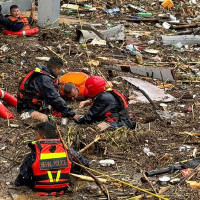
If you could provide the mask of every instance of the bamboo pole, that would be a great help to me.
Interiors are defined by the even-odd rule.
[[[79,165],[88,176],[92,177],[95,182],[99,187],[103,193],[106,197],[107,199],[111,199],[109,197],[109,195],[105,188],[102,184],[98,179],[97,177],[93,175],[90,171],[83,167],[81,162],[80,161],[76,156],[72,154],[70,150],[68,148],[62,137],[62,136],[58,128],[57,124],[56,123],[56,127],[58,135],[63,145],[63,146],[65,149]]]

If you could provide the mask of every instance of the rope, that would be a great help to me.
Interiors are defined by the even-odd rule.
[[[74,163],[78,165],[91,171],[103,176],[118,182],[131,187],[138,190],[146,193],[161,199],[166,200],[171,200],[169,199],[154,193],[150,192],[146,190],[133,185],[119,179],[115,178],[103,173],[93,169],[87,167],[83,165],[81,165],[73,161]]]

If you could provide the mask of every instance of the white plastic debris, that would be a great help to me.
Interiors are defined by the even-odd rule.
[[[37,60],[44,61],[49,61],[50,57],[36,57],[35,59]]]
[[[152,152],[150,150],[148,147],[144,147],[143,152],[144,150],[144,153],[148,156],[154,156],[156,155]]]
[[[153,49],[145,49],[144,51],[151,54],[158,54],[159,52],[159,50]]]
[[[24,120],[30,118],[30,114],[27,112],[25,112],[21,114],[20,117],[23,121]]]
[[[95,38],[94,38],[91,43],[93,45],[98,45],[103,46],[101,45],[106,45],[106,41],[104,40],[99,39]]]
[[[179,147],[179,151],[184,151],[185,150],[189,151],[191,148],[191,146],[189,145],[181,145],[183,146]]]
[[[5,144],[0,150],[5,150],[7,146]]]
[[[62,117],[61,122],[62,125],[66,125],[67,123],[67,118],[63,118]]]
[[[104,167],[114,165],[115,163],[115,161],[111,159],[107,159],[105,160],[101,160],[100,159],[99,164]]]
[[[150,45],[155,43],[155,40],[151,40],[147,43]]]
[[[19,128],[19,125],[17,124],[10,124],[10,127],[13,128]]]
[[[6,46],[8,46],[8,44],[3,44],[5,45],[1,46],[0,50],[4,52],[8,51],[10,49]]]
[[[165,21],[162,25],[163,28],[168,29],[172,26],[168,23],[166,22]]]
[[[190,0],[189,3],[192,4],[197,4],[197,1],[195,0]]]

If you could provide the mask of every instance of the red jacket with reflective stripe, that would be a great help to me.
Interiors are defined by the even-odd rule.
[[[32,166],[34,178],[35,182],[34,189],[38,194],[43,195],[52,195],[63,194],[65,190],[66,190],[70,183],[69,172],[70,174],[71,167],[71,163],[69,160],[68,155],[61,142],[59,139],[43,139],[32,143],[35,145],[36,151],[36,159]]]

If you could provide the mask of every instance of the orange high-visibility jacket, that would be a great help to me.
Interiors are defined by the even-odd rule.
[[[64,96],[63,86],[66,82],[67,83],[71,82],[75,84],[75,85],[79,90],[79,95],[80,97],[84,97],[87,96],[88,92],[86,88],[85,87],[85,83],[86,81],[89,77],[90,76],[82,72],[70,72],[60,77],[60,81],[61,85],[60,88],[60,92],[61,96]]]
[[[24,28],[21,30],[28,30],[32,27],[29,26],[29,23],[28,18],[23,15],[19,15],[21,16],[19,18],[11,16],[10,16],[7,18],[14,22],[23,22],[24,24]]]

